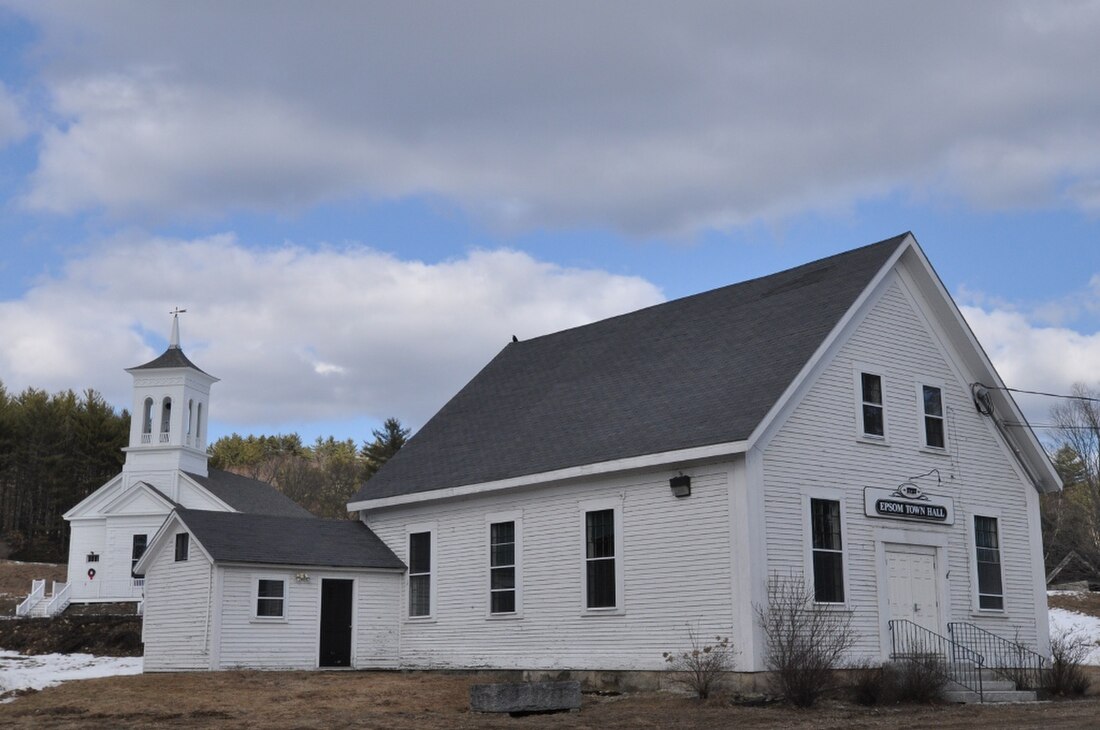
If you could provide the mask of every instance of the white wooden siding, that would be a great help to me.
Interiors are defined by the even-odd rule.
[[[678,472],[662,470],[629,477],[605,478],[426,505],[379,510],[368,515],[368,525],[404,560],[407,556],[406,526],[434,521],[437,563],[433,568],[437,602],[430,621],[408,620],[406,591],[401,591],[400,659],[405,666],[428,667],[574,668],[587,669],[659,669],[665,666],[661,653],[685,647],[689,624],[703,637],[734,636],[730,518],[731,465],[723,464],[683,470],[692,476],[692,496],[680,500],[671,495],[668,479]],[[581,504],[606,498],[620,502],[623,551],[617,558],[624,582],[623,611],[607,615],[587,615],[582,603],[584,571]],[[523,586],[522,619],[489,616],[487,514],[516,511],[522,518]]]
[[[174,561],[175,534],[184,531],[177,526],[167,537],[164,548],[160,550],[146,574],[143,638],[145,643],[144,668],[145,672],[168,671],[203,670],[210,668],[210,637],[212,565],[198,548],[193,536],[190,540],[188,561]]]
[[[883,292],[764,448],[763,469],[768,572],[813,571],[804,561],[810,536],[803,531],[803,494],[815,488],[843,489],[847,532],[843,537],[854,626],[861,638],[854,655],[880,656],[887,617],[880,615],[879,592],[886,589],[879,558],[884,527],[917,531],[945,543],[946,564],[938,567],[947,595],[940,595],[943,617],[951,621],[971,621],[1010,639],[1017,636],[1032,646],[1045,647],[1045,630],[1037,634],[1036,625],[1045,623],[1046,615],[1037,616],[1036,578],[1028,512],[1030,485],[1023,479],[988,418],[978,414],[972,405],[969,384],[926,322],[921,309],[898,276],[885,281]],[[865,517],[863,487],[896,488],[901,482],[934,468],[938,469],[943,483],[930,476],[917,482],[924,492],[953,498],[957,520],[952,527]],[[976,579],[972,567],[974,514],[999,515],[1006,609],[1003,614],[976,614]],[[883,373],[884,401],[889,428],[889,445],[866,443],[858,438],[853,372],[864,363]],[[943,384],[947,449],[941,454],[922,448],[922,404],[917,400],[915,384],[922,381]]]
[[[396,666],[398,647],[397,602],[401,587],[401,574],[300,568],[274,569],[260,566],[229,566],[217,568],[220,593],[217,668],[313,669],[318,667],[321,587],[323,579],[354,579],[352,666],[356,668],[382,668]],[[284,620],[254,619],[254,582],[259,578],[284,580],[286,587]],[[309,581],[297,582],[294,577],[297,572],[309,573]]]

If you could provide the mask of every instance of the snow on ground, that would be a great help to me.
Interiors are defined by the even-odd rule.
[[[123,658],[94,656],[87,654],[66,654],[22,655],[16,652],[0,650],[0,702],[8,702],[14,699],[13,692],[26,689],[41,689],[59,684],[64,681],[122,675],[133,675],[142,673],[142,658],[127,657]]]

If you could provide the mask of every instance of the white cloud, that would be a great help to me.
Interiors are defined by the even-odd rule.
[[[644,280],[593,270],[566,269],[511,250],[474,251],[461,258],[434,264],[404,260],[360,246],[308,249],[291,245],[275,249],[250,249],[228,234],[193,241],[131,236],[108,241],[69,262],[61,275],[40,282],[21,299],[0,303],[0,379],[11,392],[30,386],[51,390],[97,388],[117,405],[129,407],[129,377],[122,370],[154,358],[163,344],[150,346],[147,335],[166,338],[170,322],[168,313],[176,304],[189,310],[181,319],[183,349],[198,366],[220,378],[213,401],[213,420],[261,429],[270,424],[380,419],[393,415],[418,427],[515,335],[524,339],[660,302],[661,292]]]
[[[25,201],[33,208],[64,213],[102,207],[118,215],[219,215],[234,209],[284,210],[351,196],[440,195],[503,225],[605,225],[645,232],[721,227],[811,209],[836,209],[887,193],[962,196],[988,207],[1070,205],[1095,211],[1100,174],[1100,88],[1085,71],[1100,66],[1100,2],[1071,2],[1034,6],[996,1],[928,4],[805,3],[652,5],[632,3],[471,3],[425,5],[192,3],[177,12],[151,3],[13,3],[41,32],[42,77],[54,94],[53,113],[62,119],[42,137],[42,154]]]

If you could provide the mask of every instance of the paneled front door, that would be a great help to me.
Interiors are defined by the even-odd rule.
[[[916,546],[891,546],[885,550],[889,590],[890,619],[906,619],[931,631],[942,634],[939,617],[935,549]]]

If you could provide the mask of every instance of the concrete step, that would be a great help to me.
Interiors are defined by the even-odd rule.
[[[987,692],[994,691],[1011,691],[1016,690],[1016,684],[1011,681],[998,678],[994,679],[983,677],[982,685],[983,691]],[[947,685],[947,690],[954,690],[967,691],[966,687],[954,681],[949,681]]]
[[[1006,690],[985,690],[983,694],[985,704],[986,703],[1034,702],[1038,700],[1036,691]],[[948,702],[969,703],[976,703],[980,701],[979,695],[974,691],[953,689],[944,691],[944,697]]]

